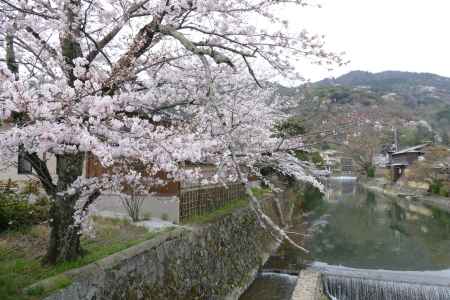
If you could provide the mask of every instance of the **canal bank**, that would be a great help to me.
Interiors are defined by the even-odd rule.
[[[297,224],[295,216],[292,231],[305,232],[309,235],[302,244],[310,251],[310,255],[305,255],[287,244],[283,244],[262,270],[281,269],[291,270],[296,268],[301,269],[308,264],[314,266],[317,260],[332,266],[343,266],[354,271],[356,278],[360,275],[360,270],[372,270],[381,269],[396,272],[395,275],[409,276],[409,272],[417,272],[418,276],[433,276],[429,271],[440,272],[450,268],[450,214],[444,210],[402,197],[389,197],[382,193],[372,192],[353,180],[329,180],[326,196],[319,198],[310,197],[305,205],[308,209]],[[436,286],[435,281],[402,283],[396,282],[389,276],[384,277],[385,280],[374,281],[372,277],[367,280],[342,276],[335,277],[329,271],[330,291],[339,286],[344,287],[351,297],[341,299],[385,299],[358,297],[358,291],[351,288],[352,286],[380,293],[393,293],[397,290],[402,299],[450,299],[445,297],[450,290]],[[288,296],[271,294],[271,290],[278,289],[264,290],[264,286],[260,286],[259,290],[253,291],[251,286],[244,300],[262,300],[319,299],[324,296],[320,293],[312,298],[298,298],[307,296],[302,287],[307,280],[300,278],[293,283],[291,279],[282,281],[284,289],[293,289]],[[313,282],[308,290],[315,290],[317,280],[309,280]],[[322,274],[326,272],[312,268],[307,270]],[[321,282],[325,282],[328,277],[320,275]],[[254,295],[268,295],[265,297],[254,297]],[[369,275],[380,274],[369,272]],[[275,279],[280,282],[281,277]],[[325,287],[319,284],[319,288]]]
[[[237,299],[253,281],[259,269],[280,244],[269,231],[261,226],[253,209],[245,207],[230,212],[206,223],[191,224],[165,234],[81,268],[64,273],[36,284],[30,290],[46,290],[46,287],[54,286],[63,278],[68,284],[63,288],[44,298],[49,300],[134,299]],[[271,219],[280,224],[280,208],[285,216],[283,221],[288,221],[291,208],[288,191],[276,202],[272,194],[265,195],[261,201],[264,211]]]
[[[436,195],[432,195],[424,194],[422,190],[416,190],[409,188],[401,187],[394,185],[386,183],[385,181],[373,179],[374,180],[364,181],[360,183],[367,189],[374,192],[383,194],[390,197],[395,197],[408,200],[408,201],[417,202],[424,204],[429,205],[444,211],[450,212],[450,198],[448,198]]]

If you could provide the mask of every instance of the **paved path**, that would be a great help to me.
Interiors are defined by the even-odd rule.
[[[320,300],[322,296],[321,289],[321,275],[319,272],[307,269],[301,271],[295,288],[292,296],[291,300]]]

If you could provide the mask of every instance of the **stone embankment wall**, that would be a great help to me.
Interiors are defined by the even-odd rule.
[[[259,268],[276,248],[278,244],[268,232],[258,224],[256,216],[250,208],[241,209],[210,224],[192,228],[180,228],[106,258],[80,269],[67,272],[63,275],[73,280],[70,285],[46,298],[50,300],[67,300],[138,299],[237,299],[253,280]],[[274,217],[276,205],[271,201],[266,201],[266,208]]]
[[[402,200],[410,202],[416,202],[422,204],[428,205],[435,208],[448,212],[450,212],[450,203],[449,198],[443,197],[436,195],[426,195],[422,194],[416,190],[403,190],[397,186],[393,185],[389,186],[381,183],[375,180],[372,180],[368,182],[362,182],[362,185],[367,189],[373,192],[385,195],[389,198],[397,200]]]

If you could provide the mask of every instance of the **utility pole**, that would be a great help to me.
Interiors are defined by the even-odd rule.
[[[394,144],[395,150],[394,148],[395,152],[396,152],[400,150],[399,147],[398,133],[398,129],[396,128],[394,128]]]

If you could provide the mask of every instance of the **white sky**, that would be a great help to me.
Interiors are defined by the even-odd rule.
[[[302,75],[313,80],[318,80],[325,77],[338,76],[352,70],[362,70],[376,72],[387,70],[394,70],[418,72],[428,72],[450,77],[450,0],[320,0],[323,8],[305,8],[293,10],[288,10],[284,12],[293,25],[300,29],[304,28],[313,33],[325,34],[329,49],[338,52],[345,51],[350,62],[347,66],[330,72],[322,68],[303,66]]]

